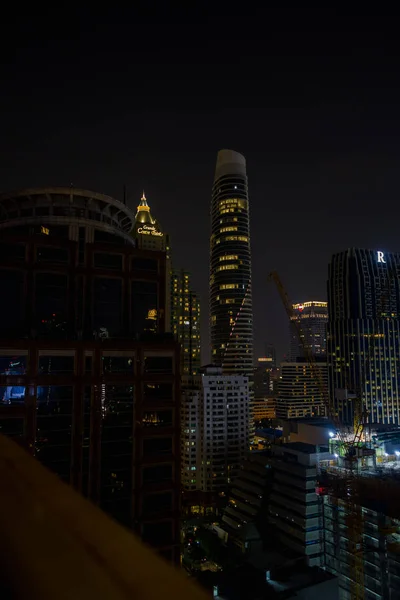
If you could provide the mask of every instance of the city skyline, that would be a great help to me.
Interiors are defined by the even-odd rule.
[[[221,52],[231,30],[224,15],[222,33],[216,34],[218,15],[211,26],[198,18],[197,25],[148,24],[111,12],[97,15],[74,14],[73,8],[59,26],[56,40],[45,15],[25,23],[22,17],[8,27],[13,43],[3,37],[3,81],[8,93],[1,96],[0,182],[2,191],[47,185],[70,185],[103,192],[122,201],[126,184],[128,206],[135,211],[144,189],[157,218],[170,235],[176,264],[192,273],[193,287],[199,294],[203,310],[202,331],[203,347],[208,348],[208,303],[209,205],[216,151],[222,148],[235,148],[247,158],[251,215],[255,356],[262,356],[265,340],[276,346],[279,360],[287,350],[287,318],[274,288],[267,280],[269,271],[277,269],[293,302],[326,298],[327,268],[331,255],[351,247],[399,251],[396,221],[399,192],[397,139],[399,135],[397,65],[394,54],[381,50],[392,43],[378,31],[371,38],[363,20],[358,19],[355,31],[338,34],[330,20],[331,32],[278,32],[265,37],[250,33],[257,27],[255,14],[243,32],[244,42],[233,54]],[[15,53],[15,40],[25,41]],[[208,352],[203,351],[203,362],[208,362]],[[260,73],[267,69],[268,76],[260,79]]]

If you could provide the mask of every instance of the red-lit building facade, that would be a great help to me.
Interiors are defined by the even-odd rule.
[[[179,346],[164,330],[169,317],[166,305],[166,253],[136,249],[131,233],[135,217],[124,204],[106,196],[72,188],[47,188],[0,196],[0,282],[3,308],[0,315],[0,433],[15,437],[47,467],[159,550],[166,558],[177,561],[179,556],[180,450],[180,366]]]

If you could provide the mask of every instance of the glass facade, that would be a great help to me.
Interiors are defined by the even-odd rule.
[[[5,337],[22,332],[24,329],[23,317],[24,311],[24,272],[8,269],[0,269],[0,277],[2,293],[2,309],[0,312],[0,333]]]
[[[156,333],[158,330],[158,286],[156,282],[140,281],[133,281],[131,285],[132,287],[131,298],[132,300],[131,309],[132,329],[134,334],[142,333],[143,331]]]
[[[119,521],[126,524],[130,523],[132,496],[132,475],[134,388],[130,385],[125,386],[119,385],[103,385],[101,391],[102,416],[101,431],[101,507]]]
[[[0,386],[0,405],[2,404],[7,405],[24,404],[25,400],[25,393],[26,389],[23,384],[23,380],[17,381],[20,378],[26,375],[27,356],[0,356],[0,375],[7,376],[12,378],[4,385]]]
[[[368,423],[400,424],[400,407],[399,403],[400,377],[400,255],[353,248],[332,257],[329,267],[328,294],[329,319],[328,324],[328,354],[329,382],[331,397],[335,399],[336,410],[344,423],[351,423],[353,419],[354,404],[350,396],[342,392],[346,390],[361,398]]]
[[[94,281],[94,305],[93,320],[94,330],[100,333],[106,331],[109,336],[119,336],[122,326],[122,280],[115,278],[98,278],[96,277]]]
[[[70,482],[71,461],[72,455],[71,446],[73,403],[73,386],[45,386],[37,388],[37,405],[36,428],[35,453],[40,462],[54,472],[66,482]]]

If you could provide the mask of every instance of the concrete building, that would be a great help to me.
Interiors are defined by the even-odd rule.
[[[279,392],[276,404],[276,414],[277,418],[287,419],[312,416],[315,417],[325,416],[325,408],[323,392],[315,379],[313,371],[309,363],[303,362],[283,362],[281,365],[281,374],[279,384]],[[317,366],[320,372],[322,380],[327,389],[328,380],[327,363],[318,363]]]
[[[203,418],[203,394],[202,381],[200,376],[182,376],[181,389],[182,396],[181,409],[181,480],[183,489],[187,492],[193,492],[198,490],[202,490],[201,447],[200,437],[202,434]]]
[[[69,187],[31,189],[0,196],[0,287],[5,290],[0,318],[0,432],[13,437],[49,469],[170,559],[179,561],[180,457],[180,357],[178,344],[165,333],[166,271],[166,252],[138,249],[131,234],[135,217],[123,203],[104,195]]]
[[[335,432],[335,426],[329,419],[314,417],[308,418],[295,418],[284,421],[283,426],[283,440],[286,442],[301,442],[318,445],[328,446]]]
[[[293,304],[293,316],[290,323],[290,361],[293,362],[300,358],[304,358],[304,353],[303,342],[310,349],[313,355],[321,359],[326,356],[327,346],[327,339],[328,303],[321,301],[310,301],[302,303]],[[302,338],[302,343],[299,339],[298,329],[300,329]]]
[[[194,490],[195,487],[203,492],[225,492],[228,486],[239,473],[242,462],[249,449],[248,441],[249,433],[248,378],[241,375],[223,375],[221,367],[209,366],[204,368],[201,375],[182,379],[182,469],[185,489]]]
[[[173,269],[171,275],[171,331],[181,346],[181,372],[183,376],[190,375],[195,375],[199,372],[201,359],[200,320],[200,302],[198,297],[191,288],[190,281],[190,274],[183,270]]]
[[[254,451],[248,454],[243,464],[239,475],[234,482],[227,506],[223,514],[222,525],[228,536],[228,540],[236,545],[242,553],[248,556],[261,553],[263,549],[263,534],[267,524],[266,497],[266,490],[271,470],[268,454]]]
[[[253,371],[253,330],[250,231],[248,188],[245,158],[239,153],[229,150],[221,150],[218,154],[212,193],[211,214],[210,263],[210,306],[212,363],[223,368],[224,374],[239,374],[250,377]]]
[[[326,448],[300,442],[294,442],[280,445],[272,446],[273,455],[270,461],[273,474],[273,482],[269,502],[269,521],[275,526],[279,542],[290,550],[303,557],[308,566],[319,566],[324,564],[324,531],[322,502],[316,493],[317,477],[317,460],[327,460],[331,456]]]
[[[265,398],[267,399],[254,400],[252,405],[254,422],[256,423],[261,420],[268,419],[276,419],[276,403],[274,398]]]
[[[379,251],[351,248],[332,257],[329,267],[328,293],[329,307],[328,342],[329,381],[331,398],[335,398],[337,410],[340,418],[344,423],[353,423],[354,403],[341,391],[346,389],[362,397],[363,407],[368,414],[368,423],[391,424],[400,424],[400,366],[399,362],[400,344],[400,254]]]

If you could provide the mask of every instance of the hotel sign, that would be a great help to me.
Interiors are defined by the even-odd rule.
[[[385,253],[381,251],[377,251],[377,261],[378,263],[382,263],[386,264],[386,260],[384,254]]]
[[[154,226],[147,225],[143,225],[143,226],[138,228],[138,233],[144,235],[150,235],[158,237],[162,237],[163,233],[160,231]]]

